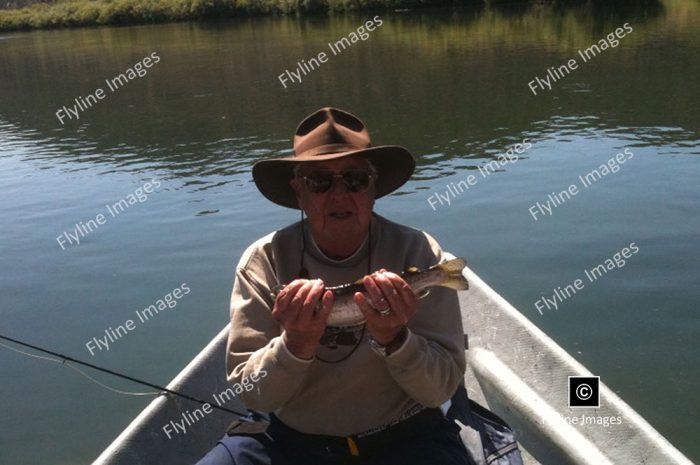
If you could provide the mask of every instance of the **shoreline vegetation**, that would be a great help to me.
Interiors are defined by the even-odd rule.
[[[449,0],[252,0],[59,0],[51,3],[38,2],[15,9],[0,9],[0,32],[21,30],[65,28],[107,25],[129,25],[219,19],[255,15],[302,13],[330,11],[347,11],[371,9],[398,8],[428,6],[448,6],[453,3]],[[16,2],[20,4],[31,2]]]
[[[208,20],[257,15],[326,12],[334,12],[456,6],[464,3],[457,0],[66,0],[44,1],[23,0],[7,1],[0,0],[0,32],[36,29],[70,28],[109,25],[126,25],[149,24],[198,20]],[[492,0],[471,0],[465,3],[477,5],[486,5],[497,2]],[[538,3],[557,3],[561,0],[534,0]],[[527,0],[522,3],[531,3]]]

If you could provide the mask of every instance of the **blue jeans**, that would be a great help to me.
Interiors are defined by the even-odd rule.
[[[459,428],[438,409],[425,409],[421,413],[383,431],[361,438],[354,438],[354,447],[350,447],[347,438],[304,434],[289,428],[273,415],[268,429],[265,433],[225,435],[217,444],[197,465],[411,465],[470,465],[470,461],[459,436]]]

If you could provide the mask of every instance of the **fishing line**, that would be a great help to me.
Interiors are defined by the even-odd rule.
[[[0,342],[0,346],[4,347],[7,349],[26,356],[61,364],[69,367],[98,385],[116,393],[126,395],[140,396],[151,395],[159,395],[161,392],[141,392],[123,391],[112,387],[102,383],[98,380],[92,377],[83,371],[67,362],[66,360],[61,360],[54,358],[41,356],[22,351],[6,344]]]
[[[192,396],[185,394],[145,381],[107,369],[55,352],[5,336],[0,333],[0,338],[13,343],[59,358],[60,360],[28,353],[19,350],[1,343],[0,344],[9,349],[24,355],[63,364],[68,366],[88,378],[100,385],[112,391],[127,395],[148,395],[171,394],[203,405],[208,404],[213,408],[240,416],[246,416],[247,414],[213,404]],[[118,377],[159,390],[159,392],[136,393],[132,392],[118,390],[103,384],[67,362],[72,362]]]

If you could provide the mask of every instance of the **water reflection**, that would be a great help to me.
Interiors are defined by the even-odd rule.
[[[699,18],[700,7],[692,2],[624,2],[587,2],[568,6],[508,5],[447,11],[386,13],[383,29],[292,89],[284,90],[275,79],[280,71],[361,23],[364,16],[248,19],[232,22],[38,32],[14,34],[0,46],[0,77],[3,81],[0,132],[7,149],[31,140],[31,150],[16,147],[24,159],[70,171],[89,169],[99,174],[164,170],[184,179],[184,186],[200,190],[242,181],[254,159],[288,154],[295,122],[315,107],[331,103],[349,108],[367,120],[377,143],[402,143],[418,155],[418,180],[427,180],[480,165],[479,159],[493,159],[527,135],[534,140],[557,136],[597,134],[597,128],[642,143],[693,147],[700,114],[686,96],[698,86],[697,50],[686,39],[700,36],[689,17]],[[635,29],[617,49],[609,50],[558,83],[553,90],[534,97],[527,89],[527,81],[547,68],[573,56],[575,50],[594,43],[627,20]],[[101,82],[155,49],[164,58],[144,78],[136,80],[85,111],[79,121],[69,121],[62,127],[53,113],[59,107],[94,90]],[[684,72],[669,76],[668,69],[683,68]]]

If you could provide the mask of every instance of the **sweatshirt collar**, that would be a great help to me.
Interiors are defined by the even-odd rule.
[[[328,257],[318,246],[309,230],[308,219],[305,219],[303,231],[306,237],[308,246],[307,251],[311,256],[323,263],[332,266],[346,268],[350,268],[356,266],[366,259],[368,253],[369,239],[368,234],[362,243],[354,253],[348,257],[339,260]],[[375,213],[372,213],[372,217],[370,221],[370,226],[372,238],[372,248],[376,243],[377,237]]]

